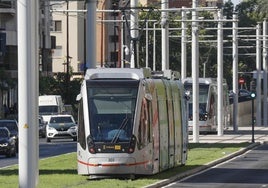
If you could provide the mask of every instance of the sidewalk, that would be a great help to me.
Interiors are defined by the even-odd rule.
[[[252,142],[252,127],[250,126],[248,127],[238,127],[238,131],[236,132],[234,132],[232,127],[227,130],[225,130],[222,136],[218,136],[217,133],[201,134],[199,136],[199,143],[235,143],[248,142]],[[268,142],[268,127],[258,126],[259,127],[254,127],[254,141],[256,142],[265,143],[263,142]],[[193,141],[193,134],[189,135],[189,142],[192,143]]]

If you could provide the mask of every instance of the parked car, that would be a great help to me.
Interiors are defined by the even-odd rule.
[[[11,135],[10,131],[5,127],[0,127],[0,154],[2,155],[6,155],[6,157],[9,157],[16,156],[16,141],[14,137],[12,136]]]
[[[45,138],[46,136],[46,122],[44,121],[42,116],[40,116],[38,117],[39,123],[39,135],[40,137]]]
[[[18,151],[18,124],[16,120],[13,120],[3,119],[1,120],[0,121],[0,127],[5,127],[9,130],[11,138],[12,137],[14,137],[14,138],[16,142],[16,151]]]
[[[238,92],[238,102],[243,102],[247,101],[252,100],[251,96],[251,92],[245,89],[239,89]],[[229,99],[231,105],[233,102],[233,98],[234,94],[232,90],[230,90],[229,93]]]
[[[52,115],[46,127],[46,134],[47,142],[51,142],[52,139],[68,138],[72,138],[75,142],[77,139],[77,125],[72,115]]]

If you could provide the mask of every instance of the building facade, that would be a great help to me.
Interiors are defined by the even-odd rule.
[[[85,26],[85,12],[83,12],[84,8],[84,1],[72,1],[68,2],[64,1],[51,1],[50,4],[52,12],[51,14],[50,33],[51,37],[55,39],[55,47],[52,51],[52,73],[63,72],[67,72],[67,66],[69,66],[68,69],[76,75],[81,75],[84,70],[85,57],[84,53],[85,47],[85,34],[84,30]]]
[[[80,77],[83,75],[86,61],[86,35],[85,26],[86,22],[85,1],[60,1],[40,0],[40,23],[39,27],[40,61],[38,62],[40,66],[40,74],[44,76],[53,76],[55,73],[62,72],[72,71],[73,75]],[[129,45],[131,40],[129,26],[130,14],[125,14],[123,7],[129,12],[129,6],[128,1],[120,0],[97,0],[96,31],[96,53],[97,66],[102,67],[115,67],[128,66],[129,60]],[[17,103],[18,98],[17,83],[18,76],[17,75],[18,63],[17,56],[17,10],[16,1],[12,0],[0,0],[0,110],[0,119],[3,111],[3,105],[5,104],[10,107]],[[169,0],[169,8],[179,8],[183,6],[192,7],[192,0]],[[199,6],[216,6],[221,7],[224,0],[201,0],[197,2]],[[139,5],[148,6],[161,7],[161,0],[140,0]],[[121,7],[121,11],[117,10]]]
[[[17,26],[16,5],[16,1],[0,1],[0,111],[0,118],[3,118],[5,109],[4,106],[10,107],[14,106],[17,102],[17,66],[18,68],[17,61]]]

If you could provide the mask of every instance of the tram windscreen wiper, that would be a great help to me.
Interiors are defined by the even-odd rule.
[[[129,118],[127,117],[125,117],[122,122],[119,128],[111,141],[111,143],[116,143],[117,142],[119,137],[120,137],[122,131],[122,133],[126,132],[123,130],[127,124]]]

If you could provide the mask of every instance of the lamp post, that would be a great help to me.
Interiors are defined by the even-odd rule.
[[[255,92],[251,92],[252,106],[252,143],[256,142],[255,141],[254,136],[254,124],[255,120],[254,115],[254,100],[256,96]]]

